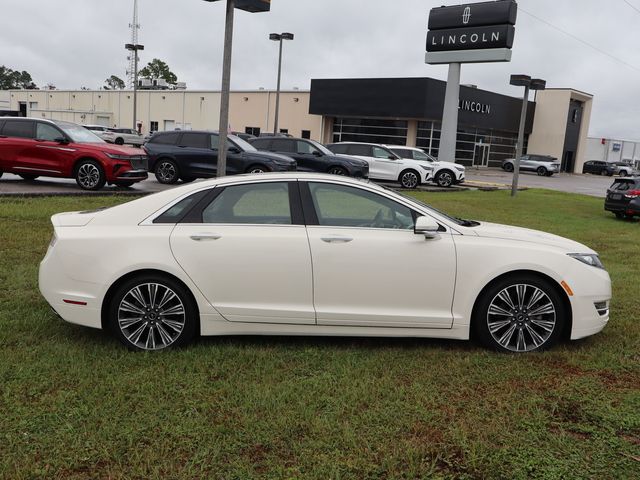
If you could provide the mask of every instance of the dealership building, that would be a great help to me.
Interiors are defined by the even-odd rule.
[[[354,141],[417,146],[438,157],[446,82],[429,78],[370,78],[366,79],[312,79],[310,91],[294,90],[281,92],[279,131],[324,142]],[[480,167],[499,166],[504,159],[514,157],[522,103],[521,99],[464,85],[460,90],[458,130],[455,161],[464,165]],[[525,152],[550,155],[561,160],[563,172],[581,172],[583,163],[587,160],[587,138],[593,96],[576,90],[551,88],[537,93],[535,99],[529,103],[525,132]],[[0,90],[0,114],[66,120],[81,124],[130,127],[133,121],[133,92],[125,90],[68,91],[56,90]],[[220,91],[140,90],[138,94],[137,118],[141,131],[147,132],[181,129],[218,129],[220,100]],[[232,91],[230,102],[230,130],[255,134],[272,132],[276,95],[273,90]]]

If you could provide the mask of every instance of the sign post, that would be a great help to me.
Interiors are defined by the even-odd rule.
[[[430,12],[426,48],[425,63],[434,65],[441,64],[449,64],[449,68],[443,115],[441,139],[438,160],[455,162],[457,135],[460,83],[461,63],[509,62],[511,58],[511,49],[514,41],[517,12],[517,3],[513,0],[496,1],[434,8]]]

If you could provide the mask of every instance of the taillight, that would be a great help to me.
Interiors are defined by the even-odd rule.
[[[633,199],[639,197],[640,197],[640,190],[632,190],[625,194],[625,198],[628,198]]]

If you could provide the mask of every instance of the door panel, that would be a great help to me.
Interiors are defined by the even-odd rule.
[[[380,148],[374,146],[372,149],[373,159],[373,163],[375,166],[375,178],[394,181],[398,179],[402,162],[400,159],[389,159],[390,153]]]

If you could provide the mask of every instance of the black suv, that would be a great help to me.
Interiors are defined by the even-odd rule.
[[[164,184],[174,184],[180,179],[186,183],[197,178],[207,178],[216,176],[219,140],[218,133],[205,131],[172,131],[155,133],[144,146],[149,156],[149,171],[154,172],[158,181]],[[260,152],[247,142],[231,134],[228,138],[227,174],[256,173],[275,171],[296,171],[296,163],[292,158],[282,155]]]
[[[618,218],[631,218],[635,216],[640,216],[640,177],[617,178],[609,188],[605,200],[605,210],[613,212]]]
[[[611,176],[615,174],[617,169],[615,165],[611,163],[603,161],[588,161],[584,163],[582,172],[583,174],[588,173],[603,175]]]
[[[250,140],[251,144],[259,150],[274,152],[286,155],[296,160],[298,171],[327,173],[339,175],[345,175],[360,178],[369,178],[369,166],[366,161],[351,157],[336,155],[323,145],[312,140],[297,138],[273,137],[262,137]]]

